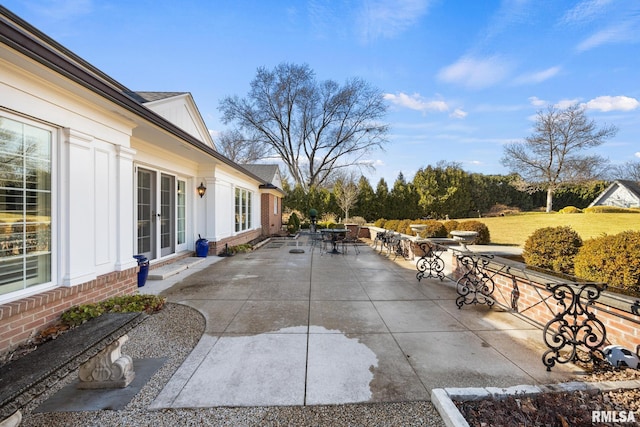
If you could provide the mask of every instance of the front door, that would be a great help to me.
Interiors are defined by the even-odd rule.
[[[174,176],[138,167],[137,181],[137,253],[146,256],[149,260],[169,255],[176,252],[176,180]]]
[[[161,174],[160,201],[160,246],[161,256],[165,256],[175,252],[175,178],[169,175]]]

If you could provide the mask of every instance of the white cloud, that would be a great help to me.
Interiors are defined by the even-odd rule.
[[[424,112],[431,111],[445,112],[449,110],[449,107],[446,102],[440,100],[428,101],[424,99],[421,95],[417,94],[409,95],[402,92],[396,95],[388,93],[384,95],[384,98],[393,104],[402,107]]]
[[[597,32],[580,43],[577,47],[578,52],[583,52],[600,46],[605,44],[625,42],[634,40],[637,36],[636,32],[637,30],[631,22],[625,22],[607,28]]]
[[[586,108],[605,112],[612,111],[629,111],[634,110],[640,106],[640,102],[637,99],[624,96],[601,96],[593,99],[584,104]]]
[[[468,113],[458,108],[456,108],[449,116],[449,117],[458,119],[462,119],[466,117],[468,114]]]
[[[612,0],[583,0],[565,14],[562,20],[563,24],[578,24],[588,22],[598,18],[600,13],[604,11],[606,5],[612,2]]]
[[[579,102],[579,99],[565,99],[557,102],[554,106],[556,108],[561,109],[565,109]]]
[[[634,152],[634,156],[640,158],[640,152],[636,152],[635,154]]]
[[[427,11],[430,0],[403,0],[392,2],[384,0],[365,0],[357,18],[360,35],[361,39],[366,43],[381,38],[392,38],[406,30],[417,23]]]
[[[544,70],[532,73],[524,74],[516,78],[514,82],[517,84],[531,84],[540,83],[549,79],[553,77],[559,73],[562,68],[558,66],[554,66]]]
[[[533,97],[529,97],[528,99],[533,106],[537,107],[541,107],[547,104],[547,101],[542,100],[536,97],[537,96],[531,96]]]
[[[482,89],[496,84],[503,80],[510,72],[511,66],[508,62],[497,56],[485,58],[474,58],[469,56],[460,58],[457,62],[442,69],[438,74],[438,78],[443,81],[450,83],[460,84],[469,88],[476,89]]]

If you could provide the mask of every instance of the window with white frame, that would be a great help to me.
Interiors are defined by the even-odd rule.
[[[238,232],[247,230],[252,227],[252,192],[246,189],[236,188],[235,193],[235,231]]]
[[[25,289],[29,287],[50,282],[52,275],[51,207],[52,203],[51,181],[52,169],[52,146],[54,135],[54,129],[34,122],[6,117],[0,113],[0,295]]]

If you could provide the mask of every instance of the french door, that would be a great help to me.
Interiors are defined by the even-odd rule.
[[[175,253],[176,223],[176,181],[174,176],[138,167],[137,178],[137,253],[145,256],[149,259],[153,259]]]

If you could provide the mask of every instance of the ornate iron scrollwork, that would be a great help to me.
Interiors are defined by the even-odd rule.
[[[634,304],[631,305],[631,310],[632,314],[637,315],[639,314],[640,306],[640,300],[636,300]]]
[[[420,257],[416,264],[418,272],[416,275],[418,281],[425,277],[430,278],[438,278],[442,281],[445,276],[443,272],[445,264],[440,255],[443,252],[447,249],[436,244],[428,242],[416,243],[424,253],[424,255]]]
[[[456,299],[456,304],[460,310],[464,304],[487,304],[490,308],[495,302],[492,296],[495,286],[492,276],[488,275],[486,268],[494,256],[488,255],[473,255],[464,253],[457,256],[459,266],[463,267],[466,272],[456,283],[457,292],[459,296]]]
[[[581,362],[596,362],[604,359],[602,352],[599,348],[606,342],[606,328],[590,309],[607,285],[587,284],[561,284],[547,284],[546,287],[557,301],[560,311],[544,327],[543,334],[545,343],[549,349],[542,356],[543,363],[549,372],[556,363]],[[582,356],[577,350],[582,346],[588,350],[588,356]]]

